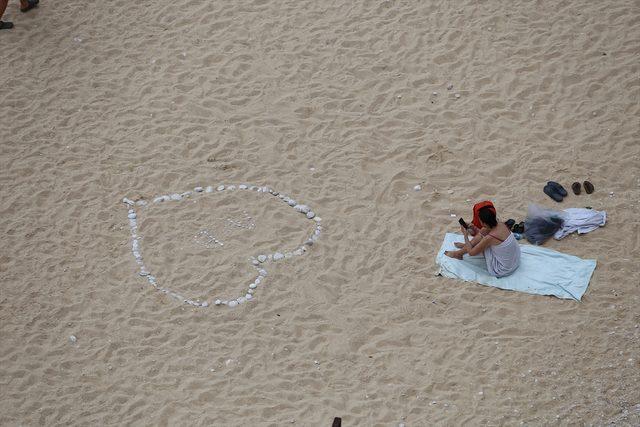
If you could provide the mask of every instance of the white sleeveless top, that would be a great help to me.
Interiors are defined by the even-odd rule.
[[[512,232],[508,237],[502,242],[500,244],[491,246],[484,250],[484,254],[488,271],[496,277],[503,277],[511,274],[519,267],[521,253],[519,245]]]

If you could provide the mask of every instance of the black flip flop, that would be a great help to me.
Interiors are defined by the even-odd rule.
[[[512,228],[515,224],[516,223],[515,220],[511,219],[508,219],[504,224],[511,230]]]
[[[28,4],[25,8],[21,8],[20,11],[24,13],[25,13],[34,8],[38,6],[39,0],[28,0]]]
[[[583,185],[587,194],[591,194],[593,193],[595,189],[593,185],[593,184],[588,181],[584,181]]]
[[[11,29],[15,26],[14,25],[12,22],[4,21],[0,21],[0,30],[5,29]]]
[[[556,190],[556,188],[548,184],[544,187],[543,191],[544,193],[557,202],[562,202],[563,198],[561,194]]]
[[[576,195],[580,195],[581,191],[581,184],[578,182],[574,182],[571,187],[574,194]]]
[[[564,187],[558,183],[553,181],[548,181],[547,184],[548,185],[553,187],[562,197],[566,197],[568,194]]]

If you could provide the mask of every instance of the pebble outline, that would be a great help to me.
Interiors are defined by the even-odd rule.
[[[215,188],[209,185],[205,189],[199,186],[190,191],[159,196],[153,199],[153,204],[182,200],[191,197],[201,197],[208,193],[239,190],[248,190],[271,195],[283,202],[316,224],[313,234],[300,246],[291,251],[277,251],[272,254],[262,254],[250,257],[249,262],[258,271],[258,276],[249,286],[246,294],[235,299],[227,300],[217,299],[209,301],[194,301],[166,288],[162,288],[158,283],[156,277],[151,274],[144,264],[138,231],[136,206],[144,206],[148,204],[142,200],[136,202],[125,197],[122,201],[128,208],[128,217],[131,234],[131,243],[132,253],[136,262],[140,267],[139,275],[146,278],[149,283],[157,290],[187,304],[197,307],[208,307],[212,305],[220,306],[225,305],[231,308],[248,301],[253,300],[253,295],[258,287],[265,279],[268,274],[264,265],[270,262],[276,262],[296,256],[302,256],[319,238],[322,231],[321,218],[314,213],[309,206],[298,203],[289,197],[274,190],[269,187],[244,184],[237,185],[228,185],[220,184]]]

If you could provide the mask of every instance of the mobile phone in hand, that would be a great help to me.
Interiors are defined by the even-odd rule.
[[[459,221],[460,225],[466,229],[470,228],[469,227],[469,225],[461,218],[459,218]]]

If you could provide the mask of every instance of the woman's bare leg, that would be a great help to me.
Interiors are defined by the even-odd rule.
[[[472,240],[470,242],[473,248],[477,243],[478,243],[481,241],[484,236],[483,235],[479,233],[478,235],[474,236]],[[456,248],[463,248],[465,244],[461,242],[455,242],[454,244]]]

